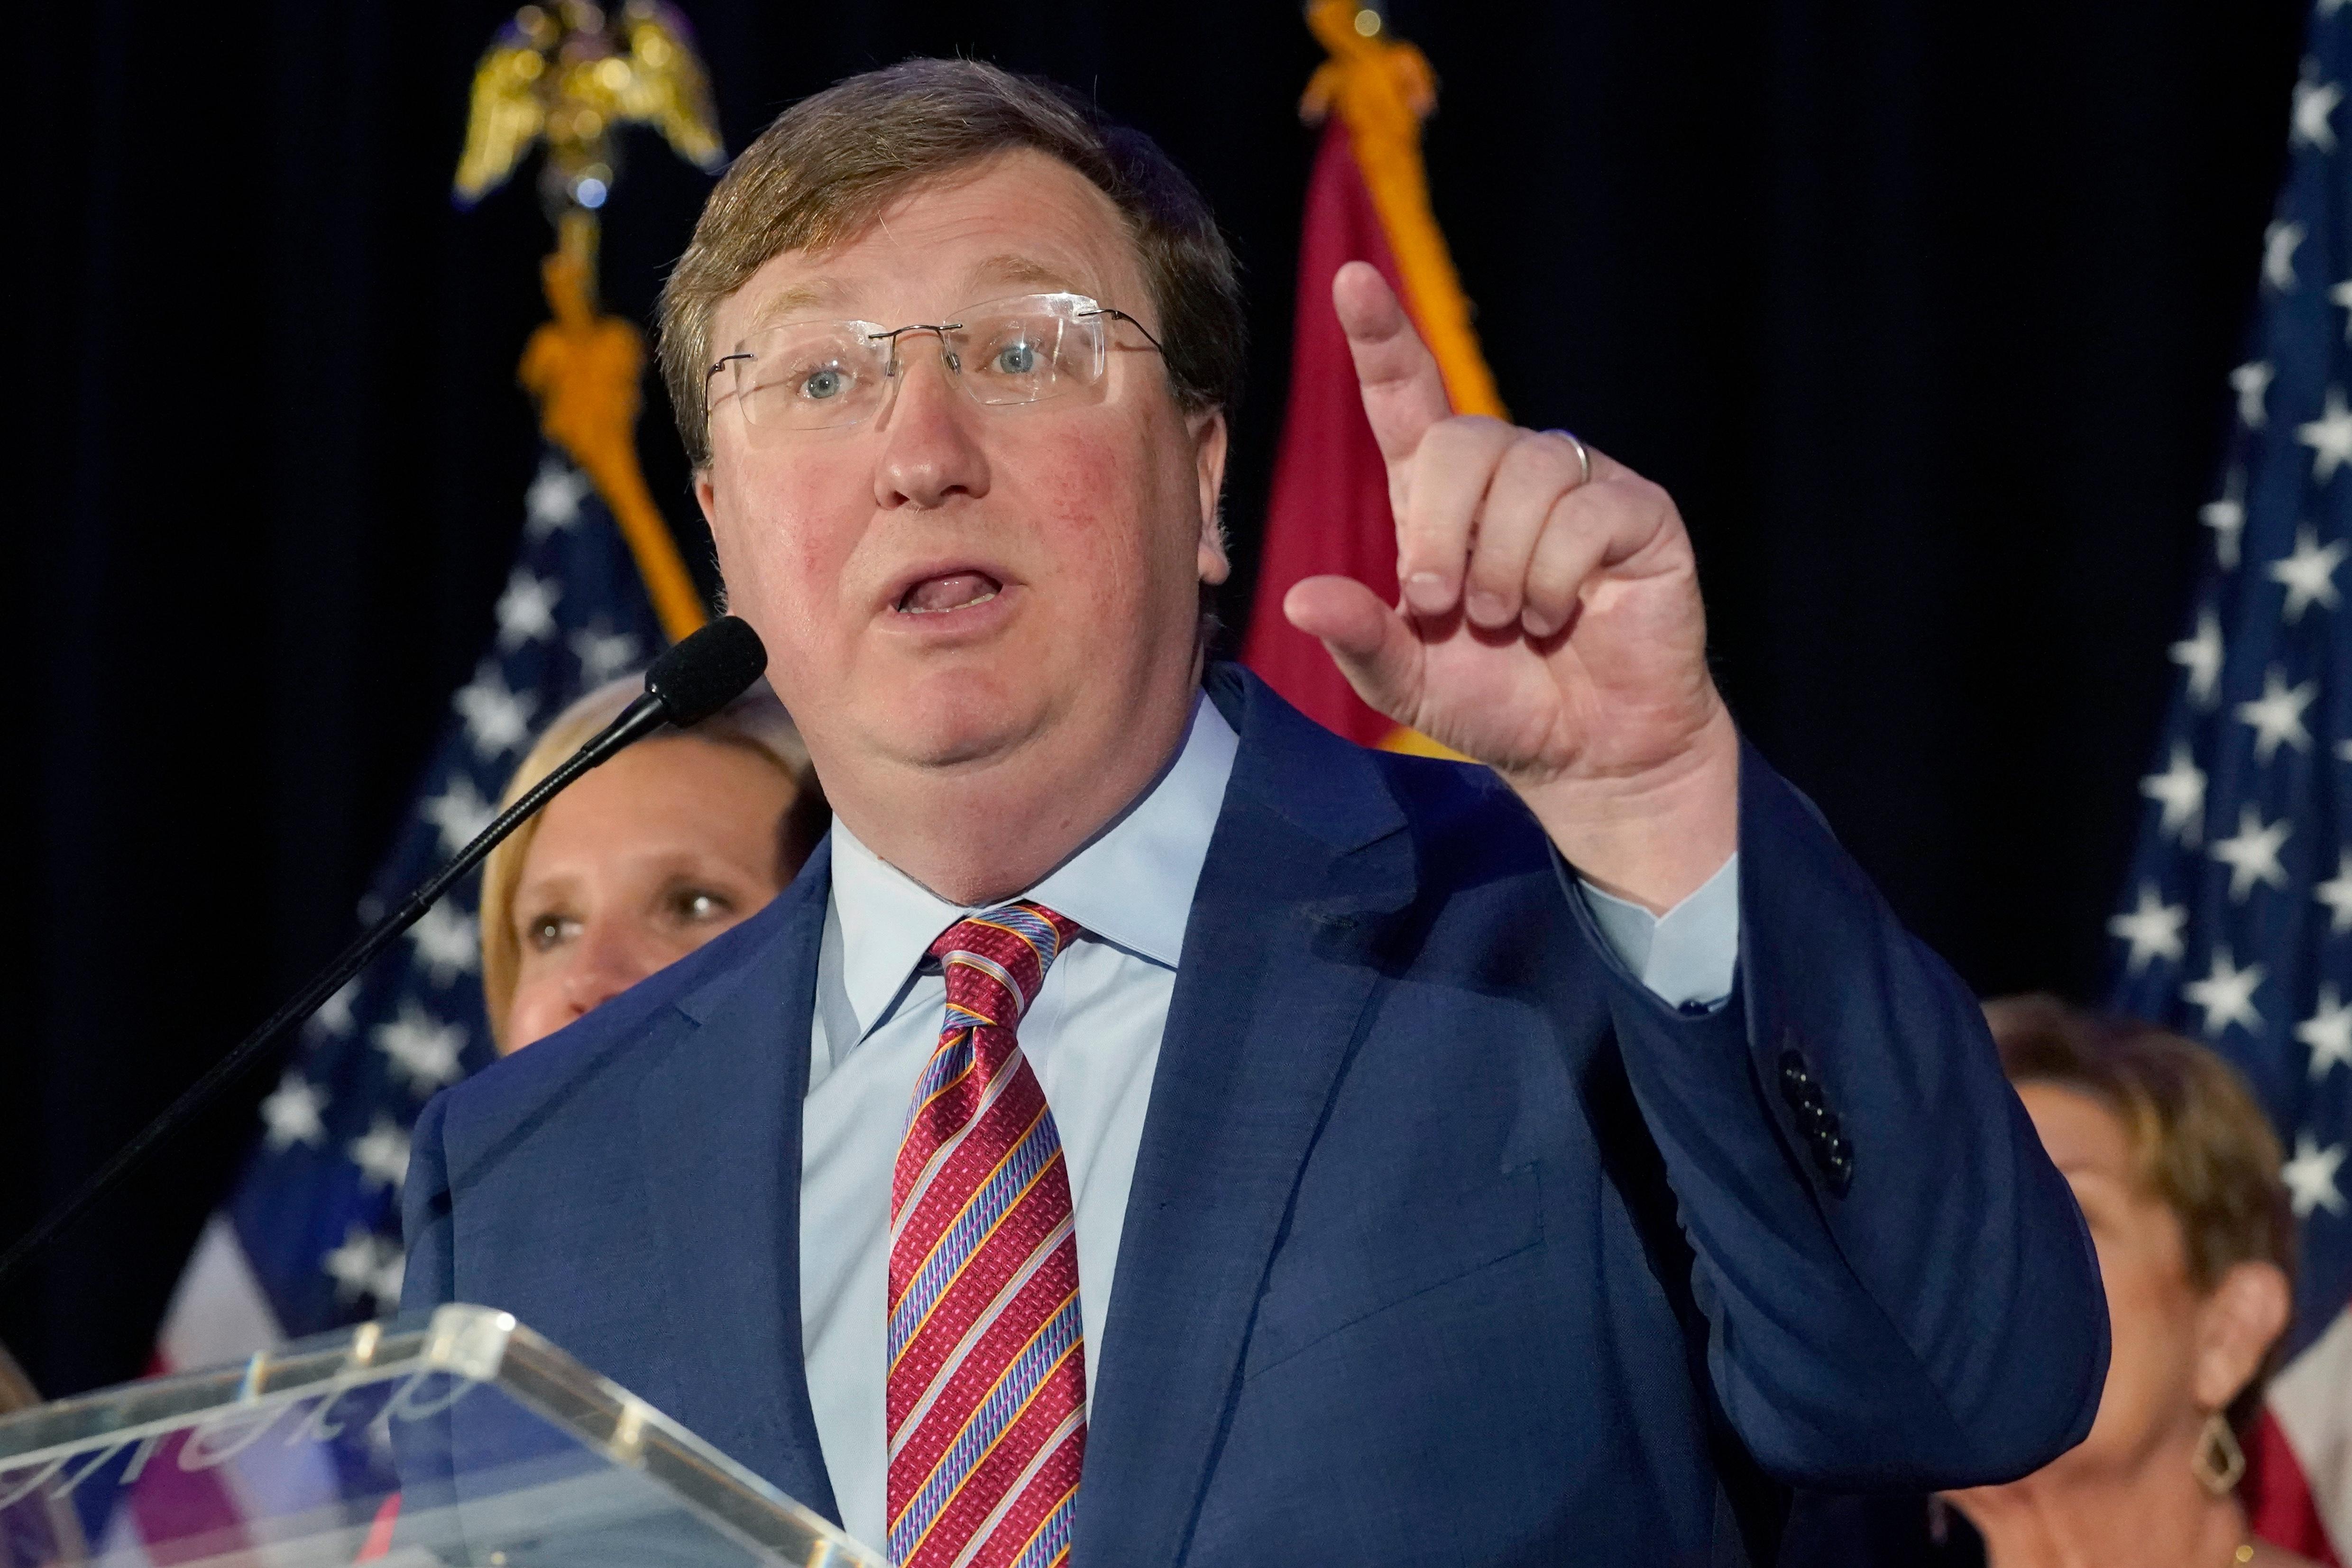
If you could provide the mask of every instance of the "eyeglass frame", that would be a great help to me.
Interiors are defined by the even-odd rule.
[[[854,329],[867,344],[888,343],[889,356],[884,370],[885,379],[895,383],[900,375],[899,340],[908,333],[930,333],[939,340],[944,363],[951,353],[944,334],[967,329],[966,322],[911,323],[894,329],[882,329],[878,323],[856,319],[820,319],[803,322],[781,322],[761,329],[758,337],[796,326],[835,326]],[[960,313],[968,316],[983,307],[1026,299],[1042,299],[1070,303],[1074,319],[1110,318],[1132,324],[1151,348],[1166,360],[1167,348],[1140,319],[1121,309],[1105,305],[1087,295],[1066,290],[1008,296],[979,302]],[[713,361],[706,370],[706,418],[728,397],[743,398],[739,386],[713,400],[707,393],[710,381],[733,362],[756,362],[759,356],[744,351],[740,346],[751,340],[738,339],[738,350]],[[834,425],[802,427],[809,429],[849,429],[880,413],[878,407],[875,415],[866,415]],[[980,406],[1025,407],[1051,399],[1036,399],[1016,403],[992,404],[980,402]],[[963,385],[960,367],[949,366],[959,386]],[[745,409],[746,424],[758,423]]]

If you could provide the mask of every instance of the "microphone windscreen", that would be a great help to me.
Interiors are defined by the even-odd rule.
[[[669,723],[686,728],[714,713],[741,695],[764,671],[767,660],[764,646],[752,628],[740,618],[726,615],[709,622],[664,653],[647,668],[646,691],[659,702]]]

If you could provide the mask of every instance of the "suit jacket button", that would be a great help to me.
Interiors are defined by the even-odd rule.
[[[1853,1166],[1851,1159],[1832,1156],[1821,1162],[1826,1184],[1833,1196],[1841,1197],[1846,1196],[1852,1182]]]

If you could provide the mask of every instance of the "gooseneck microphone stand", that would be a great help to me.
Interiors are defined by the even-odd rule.
[[[749,624],[732,616],[716,619],[665,653],[646,672],[646,689],[618,717],[511,805],[386,916],[367,930],[238,1045],[220,1059],[95,1172],[74,1194],[0,1253],[0,1284],[231,1084],[289,1029],[302,1021],[416,922],[456,883],[554,796],[583,774],[666,724],[684,728],[708,716],[742,694],[765,671],[765,650]]]

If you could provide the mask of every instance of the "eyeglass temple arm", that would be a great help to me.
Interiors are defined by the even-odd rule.
[[[1156,350],[1165,353],[1164,346],[1141,321],[1129,313],[1115,308],[1097,305],[1093,311],[1081,313],[1112,317],[1124,320],[1136,327]]]

